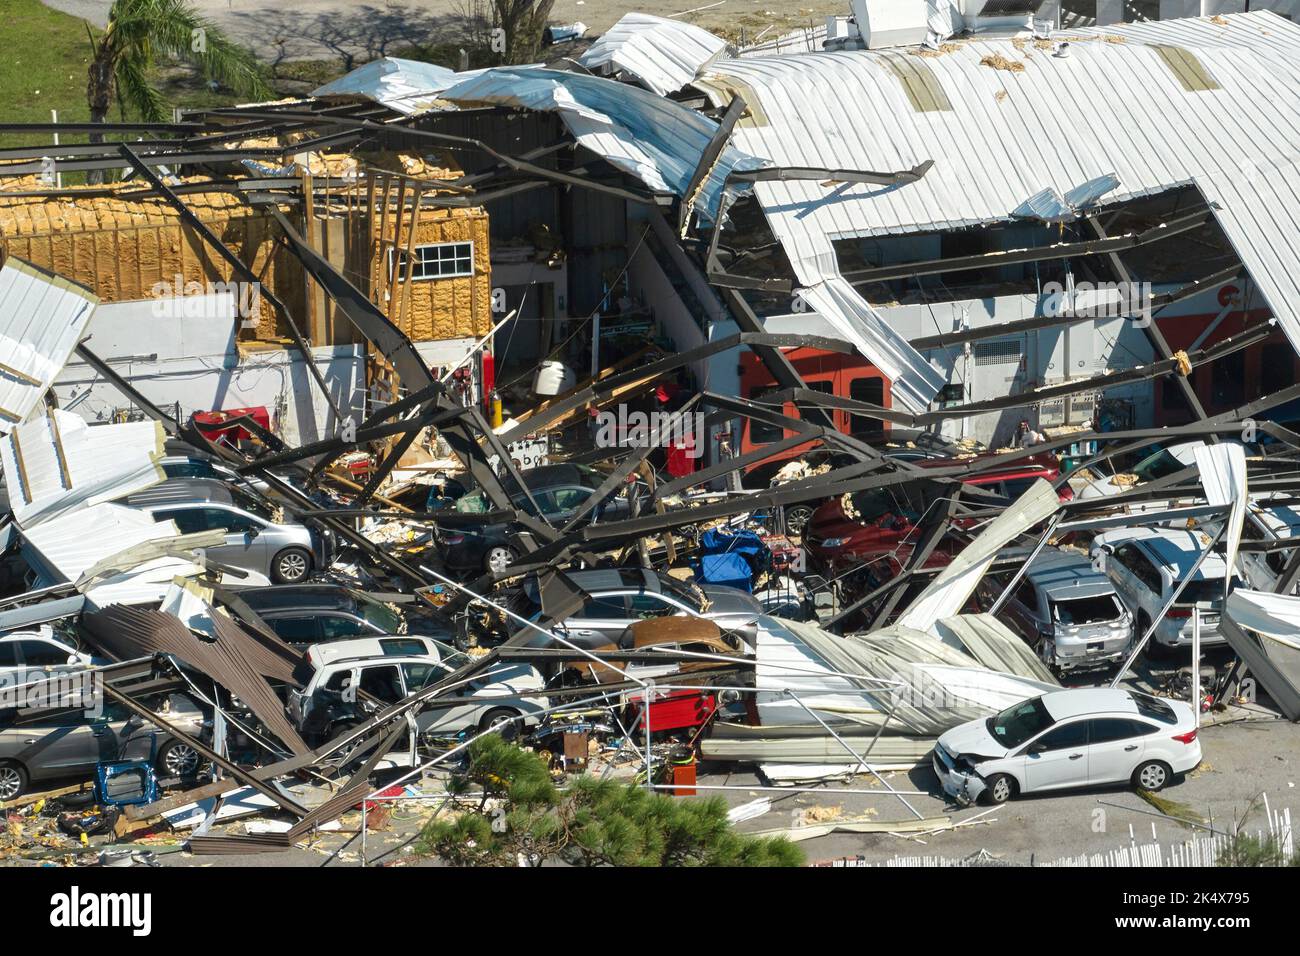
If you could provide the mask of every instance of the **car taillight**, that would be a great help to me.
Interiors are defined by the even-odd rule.
[[[1191,609],[1184,609],[1172,608],[1167,612],[1166,617],[1172,619],[1189,619],[1191,616]]]
[[[1198,731],[1194,729],[1186,733],[1172,736],[1172,739],[1189,745],[1196,740]]]

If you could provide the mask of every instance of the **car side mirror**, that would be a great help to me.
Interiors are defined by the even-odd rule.
[[[1032,755],[1046,752],[1048,748],[1042,743],[1037,743],[1030,746],[1027,752]]]
[[[254,539],[260,535],[260,529],[255,525],[249,527],[246,533],[250,539]]]
[[[70,665],[76,664],[80,662],[80,658],[75,654],[70,654],[67,659],[66,663]]]

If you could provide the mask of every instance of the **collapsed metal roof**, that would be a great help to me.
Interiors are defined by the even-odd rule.
[[[723,53],[727,46],[725,41],[702,28],[680,21],[637,12],[628,12],[579,58],[579,63],[593,72],[613,72],[626,74],[654,93],[664,95],[678,91],[691,82],[702,67]]]
[[[16,525],[26,528],[66,511],[114,499],[162,481],[165,476],[156,462],[164,455],[164,431],[158,423],[151,421],[90,426],[82,416],[52,408],[47,415],[28,421],[0,439],[0,463]]]
[[[349,73],[312,91],[312,97],[325,99],[334,98],[354,99],[359,98],[374,101],[405,115],[414,115],[436,107],[437,94],[463,77],[452,70],[429,63],[392,57],[384,57],[365,64]]]
[[[973,40],[944,45],[943,50],[851,51],[721,60],[705,71],[699,84],[720,107],[739,91],[750,109],[734,131],[736,146],[781,166],[857,167],[868,156],[876,168],[907,169],[932,159],[936,166],[922,179],[893,189],[811,180],[758,183],[754,189],[802,282],[824,275],[830,237],[875,236],[948,229],[1010,219],[1021,204],[1049,185],[1062,194],[1113,171],[1121,181],[1106,201],[1119,201],[1166,190],[1206,173],[1236,173],[1262,158],[1294,158],[1300,151],[1300,26],[1266,11],[1224,17],[1222,23],[1193,19],[1067,31],[1049,41]],[[1069,40],[1068,56],[1053,55],[1058,40]]]
[[[7,434],[28,416],[40,401],[76,346],[99,299],[90,292],[66,279],[48,274],[25,262],[9,256],[0,272],[0,435]]]
[[[685,199],[693,176],[718,127],[717,122],[689,108],[645,90],[598,77],[545,69],[502,67],[466,76],[443,93],[443,98],[465,107],[491,105],[558,113],[578,143],[642,181],[653,190]],[[728,175],[734,170],[754,170],[766,164],[760,159],[730,145],[722,151],[703,184],[698,208],[710,218],[715,217]]]

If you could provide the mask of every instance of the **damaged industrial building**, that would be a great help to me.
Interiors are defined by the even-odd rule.
[[[823,864],[986,861],[1023,796],[1107,806],[1155,842],[1085,833],[1037,851],[1040,862],[1211,864],[1235,836],[1214,811],[1174,821],[1162,791],[1196,809],[1207,774],[1242,779],[1237,802],[1284,782],[1244,783],[1261,755],[1294,754],[1300,699],[1300,29],[1285,10],[1180,10],[1127,23],[1062,2],[855,2],[816,31],[739,47],[681,19],[630,13],[572,58],[461,71],[385,56],[300,97],[179,112],[171,124],[101,124],[100,143],[57,143],[75,125],[0,126],[49,141],[0,149],[0,792],[11,827],[0,861],[172,865],[210,856],[319,854],[357,866],[406,865],[484,803],[457,796],[501,743],[533,755],[565,794],[606,780],[681,802],[721,796],[737,834],[787,840]],[[1261,824],[1292,855],[1289,807],[1274,799]]]

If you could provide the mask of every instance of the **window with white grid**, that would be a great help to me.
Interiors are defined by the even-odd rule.
[[[413,280],[423,280],[472,276],[474,272],[473,241],[469,242],[439,243],[417,245],[413,248],[414,266],[411,275]],[[406,277],[407,259],[405,250],[398,250],[397,281],[404,281]],[[390,249],[390,266],[392,253]]]

